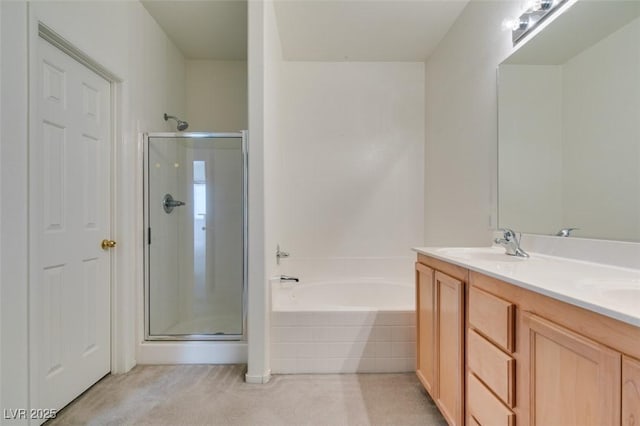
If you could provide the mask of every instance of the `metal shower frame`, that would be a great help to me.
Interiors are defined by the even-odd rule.
[[[144,238],[144,341],[246,341],[247,333],[247,305],[248,261],[248,130],[243,130],[239,132],[212,133],[202,132],[168,132],[144,133],[143,160],[143,194],[144,206],[143,210]],[[149,183],[149,138],[161,138],[208,139],[240,139],[241,143],[243,175],[242,183],[243,237],[243,268],[242,315],[242,334],[190,334],[168,335],[150,335],[150,288],[149,229],[149,209],[150,203],[148,191]]]

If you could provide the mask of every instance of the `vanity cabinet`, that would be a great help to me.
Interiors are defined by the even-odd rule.
[[[640,328],[453,264],[420,254],[416,263],[417,319],[418,338],[417,375],[450,425],[513,426],[640,425]]]
[[[436,404],[447,421],[451,425],[464,425],[464,343],[465,311],[464,306],[467,271],[462,268],[423,259],[419,259],[416,266],[417,356],[416,372],[419,379]]]
[[[640,376],[640,364],[637,360],[640,353],[640,328],[476,272],[471,271],[469,277],[472,296],[475,291],[485,292],[513,305],[514,327],[513,352],[503,351],[513,357],[515,365],[515,398],[512,410],[515,416],[515,425],[522,426],[609,425],[625,425],[638,424],[638,415],[640,396],[637,386]],[[474,367],[468,357],[467,370]]]

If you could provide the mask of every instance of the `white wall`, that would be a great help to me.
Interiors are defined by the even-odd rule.
[[[311,273],[299,262],[311,262],[321,269],[340,259],[349,258],[357,262],[373,258],[404,258],[407,275],[390,278],[411,280],[412,258],[410,247],[423,244],[424,70],[424,63],[310,62],[284,62],[280,65],[282,82],[279,93],[279,155],[276,166],[279,170],[277,185],[279,192],[277,215],[281,225],[278,243],[291,254],[291,258],[283,261],[280,269],[285,273]],[[341,274],[343,278],[357,272],[347,269]],[[337,279],[336,275],[316,278]],[[275,245],[267,251],[275,252]]]
[[[2,19],[0,40],[1,44],[2,69],[0,90],[2,95],[1,103],[0,148],[1,211],[0,268],[1,275],[0,280],[1,289],[0,300],[2,318],[0,322],[1,326],[0,358],[2,371],[0,408],[26,407],[28,396],[27,365],[28,361],[27,292],[27,193],[26,189],[27,173],[26,163],[27,153],[27,86],[26,82],[27,68],[27,34],[24,26],[27,20],[25,4],[17,2],[1,2],[0,6]]]
[[[266,150],[263,144],[267,142],[265,135],[265,89],[269,78],[267,64],[273,44],[274,28],[273,7],[270,1],[250,0],[248,6],[248,88],[249,158],[249,211],[248,224],[249,230],[248,253],[249,260],[248,275],[248,298],[247,302],[248,316],[248,368],[245,379],[251,383],[262,383],[268,381],[270,377],[268,358],[268,330],[269,326],[267,290],[267,281],[265,267],[265,237],[264,154]]]
[[[235,131],[247,129],[248,124],[247,111],[247,61],[239,61],[187,60],[186,65],[186,92],[187,96],[186,115],[184,119],[190,123],[189,130],[194,131],[216,132]]]
[[[4,125],[2,118],[2,76],[3,58],[0,52],[0,125]],[[2,283],[2,246],[0,243],[0,299],[2,296],[1,292],[2,288],[1,281]],[[2,303],[0,303],[0,342],[2,342]],[[0,50],[2,45],[1,41],[2,29],[2,9],[0,6]],[[0,198],[0,236],[2,233],[2,220],[1,216],[2,212],[2,201]],[[0,130],[0,164],[2,164],[1,157],[2,159],[2,134]],[[2,377],[2,351],[0,351],[0,377]],[[3,400],[2,392],[3,392],[2,386],[0,384],[0,407]],[[0,172],[0,190],[2,187],[2,176]]]
[[[499,116],[499,174],[500,180],[498,205],[500,226],[514,228],[524,223],[528,226],[518,231],[546,234],[565,226],[562,219],[563,205],[563,120],[562,67],[555,65],[521,65],[505,64],[500,66],[498,83],[500,87],[498,100]]]
[[[425,245],[488,245],[491,240],[491,228],[495,227],[496,201],[497,140],[496,67],[512,50],[510,32],[502,30],[502,20],[519,15],[521,2],[516,0],[502,1],[472,0],[467,6],[426,63],[426,84],[425,211]]]
[[[114,330],[116,350],[123,355],[113,360],[112,369],[117,372],[126,371],[135,364],[136,341],[141,338],[134,326],[143,314],[135,309],[141,305],[142,261],[141,257],[143,240],[141,208],[142,193],[141,157],[139,131],[170,131],[162,116],[163,111],[184,114],[184,66],[182,56],[138,2],[48,2],[28,3],[32,18],[40,20],[124,81],[120,85],[118,118],[121,137],[116,146],[116,168],[115,172],[116,212],[114,239],[118,241],[118,249],[113,253],[118,268],[112,300],[118,305],[118,318]],[[12,66],[2,70],[1,182],[2,256],[0,264],[2,292],[2,340],[0,344],[2,365],[2,408],[22,408],[28,406],[27,371],[28,350],[27,341],[27,203],[27,60],[27,2],[1,2],[2,28],[2,63],[11,62]],[[32,32],[28,37],[35,39],[38,34]]]
[[[275,15],[275,5],[272,1],[266,9],[265,25],[265,105],[269,105],[265,109],[265,156],[264,160],[265,222],[266,272],[268,277],[279,274],[279,268],[276,262],[275,251],[281,231],[280,202],[281,187],[279,186],[282,171],[280,162],[282,133],[281,118],[285,113],[282,107],[282,91],[284,87],[283,76],[283,61],[280,38]]]
[[[563,67],[563,80],[564,166],[566,171],[563,190],[565,202],[563,226],[575,226],[581,228],[580,235],[599,238],[640,241],[640,50],[637,45],[640,38],[640,18],[633,21],[603,40],[567,61]]]

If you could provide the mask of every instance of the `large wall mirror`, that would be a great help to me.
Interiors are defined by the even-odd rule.
[[[604,1],[580,0],[517,50],[498,67],[499,138],[499,225],[528,233],[553,235],[562,228],[571,227],[579,228],[572,236],[613,240],[640,241],[640,1]]]

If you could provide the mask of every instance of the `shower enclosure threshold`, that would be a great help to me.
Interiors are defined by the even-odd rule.
[[[248,358],[246,341],[146,341],[139,344],[138,347],[136,363],[141,365],[150,364],[237,364],[246,363]]]

